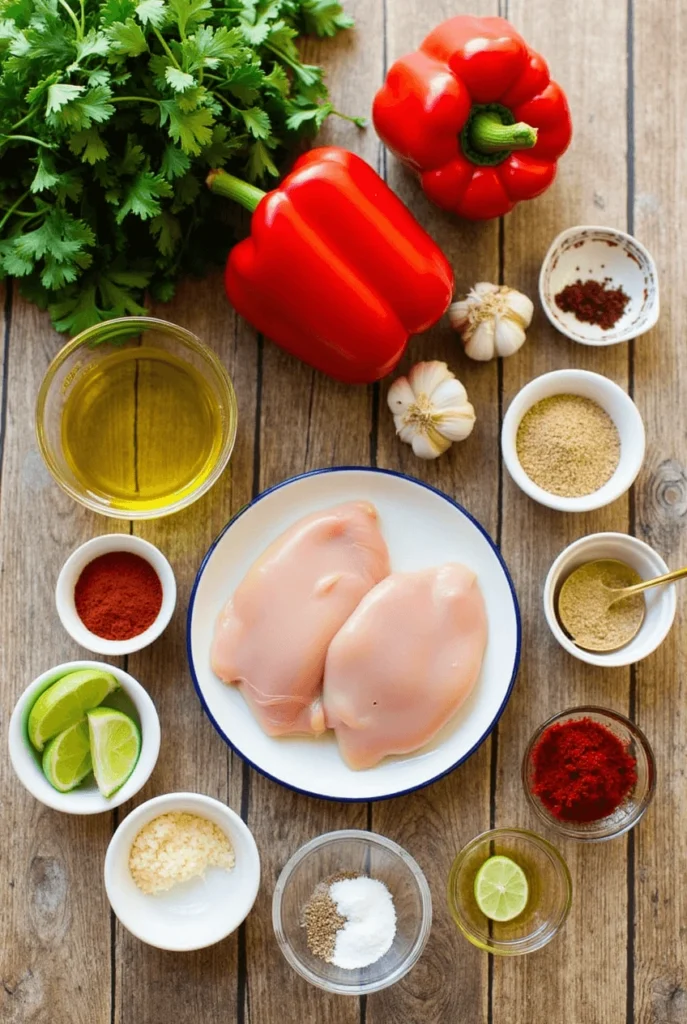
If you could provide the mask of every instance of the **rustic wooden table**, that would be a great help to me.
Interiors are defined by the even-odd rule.
[[[671,636],[656,654],[628,671],[587,668],[561,651],[549,635],[541,609],[541,583],[554,556],[575,537],[599,530],[632,531],[656,547],[674,567],[687,562],[686,373],[683,235],[687,230],[685,162],[687,9],[684,0],[585,0],[564,4],[541,0],[502,0],[501,9],[544,55],[570,98],[576,135],[551,192],[499,222],[471,226],[439,213],[382,147],[374,132],[331,120],[322,136],[358,152],[382,172],[452,259],[459,291],[479,280],[506,281],[535,297],[539,264],[552,237],[568,225],[599,222],[633,231],[655,254],[662,282],[660,326],[634,344],[589,351],[556,334],[538,311],[525,349],[503,365],[467,363],[445,321],[415,343],[403,367],[422,357],[447,359],[466,383],[479,417],[472,438],[433,464],[423,464],[395,439],[382,388],[339,387],[261,341],[228,307],[218,278],[183,285],[175,302],[155,311],[192,329],[219,351],[233,376],[240,404],[240,434],[230,470],[201,502],[174,517],[134,528],[166,550],[177,573],[181,598],[173,624],[153,648],[128,659],[128,670],[147,686],[160,711],[163,739],[160,761],[139,799],[182,788],[212,794],[240,810],[258,839],[264,877],[255,910],[238,934],[199,954],[166,954],[138,943],[111,915],[102,883],[102,863],[108,839],[128,808],[84,820],[52,812],[29,797],[14,778],[3,751],[0,881],[2,885],[0,1017],[5,1024],[226,1024],[358,1023],[631,1024],[684,1024],[687,1020],[687,886],[687,803],[684,602]],[[447,778],[416,795],[377,804],[340,806],[292,794],[257,774],[231,754],[202,712],[188,676],[184,639],[186,602],[201,556],[230,515],[266,486],[313,467],[371,463],[417,475],[457,498],[496,536],[515,579],[524,617],[524,658],[512,699],[497,729],[472,758]],[[600,703],[630,714],[650,737],[659,766],[655,803],[636,832],[606,845],[559,844],[573,872],[574,906],[564,931],[548,948],[528,958],[491,960],[468,944],[451,923],[444,894],[450,862],[466,841],[492,824],[537,826],[520,786],[519,764],[529,735],[546,715],[581,702]],[[370,828],[399,840],[417,858],[429,878],[435,905],[434,929],[422,961],[400,985],[364,1001],[328,996],[302,982],[283,961],[271,929],[272,888],[283,862],[306,839],[340,826]],[[83,654],[66,636],[57,619],[52,591],[61,562],[74,547],[96,533],[130,527],[86,513],[57,488],[44,469],[33,438],[33,408],[39,381],[61,341],[14,290],[5,299],[1,517],[0,676],[2,736],[14,701],[28,681],[49,666]],[[570,365],[606,373],[634,395],[646,423],[649,451],[635,493],[592,515],[566,516],[535,505],[512,484],[499,459],[499,423],[511,398],[524,383],[541,372]],[[308,57],[325,63],[333,96],[339,109],[366,114],[387,64],[461,7],[450,0],[347,0],[358,28],[333,44],[307,43]],[[497,14],[496,0],[472,0],[474,13]]]

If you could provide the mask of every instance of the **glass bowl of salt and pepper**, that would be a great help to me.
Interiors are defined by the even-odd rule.
[[[419,865],[402,847],[384,836],[361,830],[342,830],[324,834],[303,845],[284,866],[273,895],[273,927],[283,955],[298,974],[317,987],[339,994],[360,995],[382,990],[396,983],[413,968],[423,951],[431,930],[432,908],[429,886]]]

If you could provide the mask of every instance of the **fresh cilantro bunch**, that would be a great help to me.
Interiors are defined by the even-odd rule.
[[[319,67],[302,63],[296,37],[307,32],[329,37],[352,24],[336,0],[13,0],[0,0],[0,275],[21,278],[23,292],[50,312],[56,329],[74,333],[102,319],[142,312],[145,291],[164,301],[172,296],[176,279],[186,271],[197,273],[226,254],[228,232],[216,230],[220,203],[203,184],[209,168],[223,166],[256,183],[279,174],[280,162],[304,136],[312,136],[333,111]]]

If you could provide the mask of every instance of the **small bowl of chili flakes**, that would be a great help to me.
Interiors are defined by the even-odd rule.
[[[635,724],[618,712],[595,706],[580,706],[556,714],[541,725],[530,740],[522,764],[523,785],[530,804],[540,819],[560,835],[583,841],[604,841],[626,833],[636,825],[645,813],[654,795],[656,780],[655,759],[647,738]]]
[[[167,559],[156,546],[136,535],[115,533],[93,538],[76,549],[65,562],[56,584],[56,602],[58,614],[65,629],[76,642],[87,649],[102,655],[113,656],[131,654],[146,647],[159,637],[170,622],[176,603],[176,583],[173,571]]]
[[[648,331],[656,324],[659,314],[658,274],[654,260],[646,248],[631,235],[613,228],[594,226],[577,226],[562,232],[553,242],[543,261],[539,281],[540,300],[548,318],[555,328],[572,340],[584,345],[601,347],[625,342]]]

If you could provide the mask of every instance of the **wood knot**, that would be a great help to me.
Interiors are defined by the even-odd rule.
[[[30,911],[33,928],[43,938],[53,939],[61,934],[67,926],[67,905],[68,883],[67,873],[62,861],[53,856],[35,855],[30,862],[29,871]]]
[[[651,987],[652,1021],[656,1024],[687,1024],[687,992],[678,982],[664,978],[654,980]]]
[[[675,459],[667,459],[660,463],[647,480],[645,486],[637,490],[638,519],[640,530],[649,543],[661,550],[663,554],[670,555],[678,546],[683,526],[683,520],[687,515],[687,472],[680,462]]]

